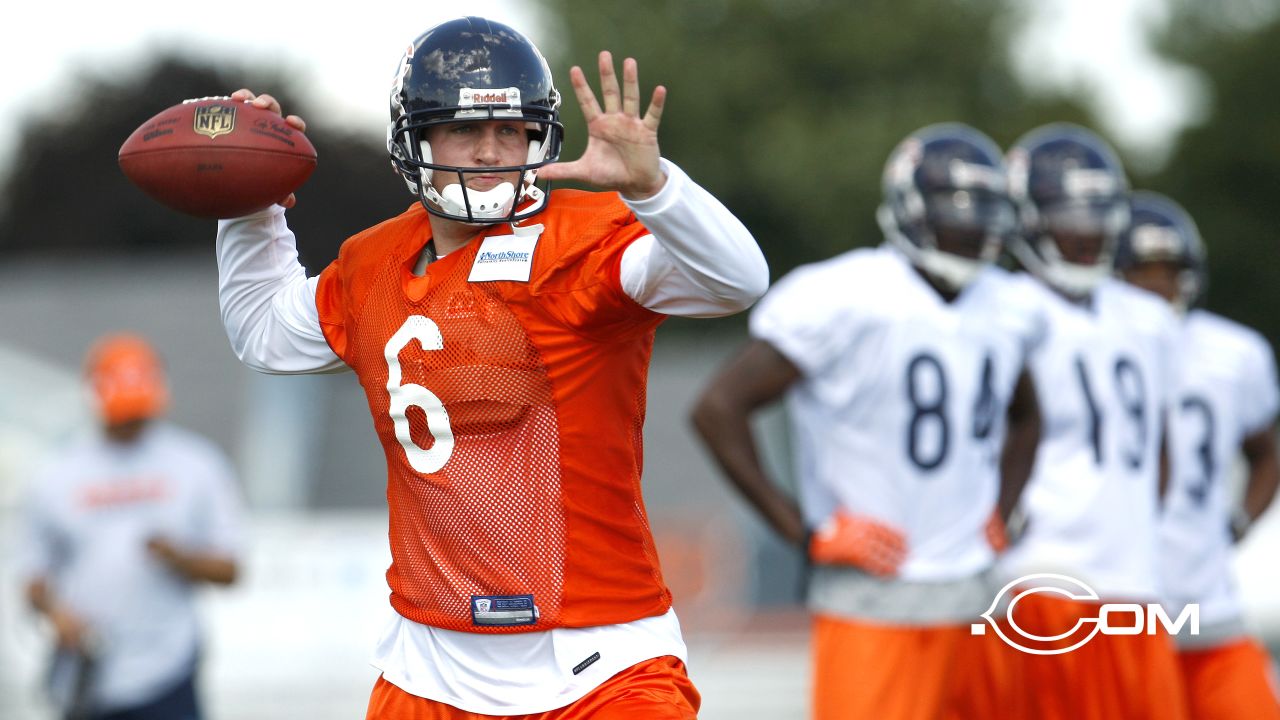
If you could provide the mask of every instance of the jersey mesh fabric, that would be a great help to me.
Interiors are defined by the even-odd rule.
[[[670,604],[641,500],[640,482],[646,374],[653,333],[661,317],[635,304],[621,292],[617,269],[625,245],[646,232],[615,197],[570,192],[558,211],[539,215],[545,227],[536,247],[529,281],[469,282],[479,240],[436,261],[421,278],[409,271],[430,230],[420,207],[346,242],[338,261],[323,273],[316,296],[327,340],[360,377],[387,461],[392,565],[387,574],[395,610],[411,620],[436,627],[473,632],[513,632],[625,622],[666,612]],[[538,614],[533,625],[479,625],[472,620],[472,599],[478,596],[532,595]],[[412,403],[405,412],[410,438],[397,437],[388,386],[392,361],[399,365],[401,386],[419,385],[439,398],[444,414],[434,416]],[[409,455],[415,447],[431,452],[446,421],[453,434],[453,449],[440,469],[415,469]],[[440,330],[438,348],[410,339],[396,354],[388,342],[407,323],[428,321]],[[489,236],[510,234],[507,225],[487,230]]]

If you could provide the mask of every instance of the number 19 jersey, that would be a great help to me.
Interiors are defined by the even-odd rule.
[[[1021,501],[1028,519],[1025,533],[1001,560],[1010,577],[1036,572],[1056,572],[1079,579],[1107,598],[1156,599],[1156,531],[1160,453],[1166,409],[1173,386],[1174,315],[1162,299],[1113,279],[1104,279],[1087,302],[1073,304],[1029,276],[1020,276],[1021,283],[1038,291],[1049,310],[1049,334],[1030,360],[1040,396],[1043,431],[1034,469]]]
[[[898,577],[914,581],[949,580],[973,575],[990,565],[994,557],[982,531],[996,504],[1005,411],[1026,357],[1043,332],[1041,313],[1033,295],[1018,287],[1002,269],[988,268],[951,303],[947,303],[897,250],[885,247],[853,251],[792,272],[770,291],[751,315],[751,335],[772,345],[795,365],[803,377],[787,394],[800,498],[807,525],[815,528],[838,510],[871,516],[904,532],[910,550]]]

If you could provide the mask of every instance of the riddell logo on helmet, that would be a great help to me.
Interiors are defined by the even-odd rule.
[[[1047,573],[1040,573],[1021,577],[1009,583],[998,592],[991,605],[981,616],[987,622],[971,624],[971,635],[984,635],[989,625],[1006,644],[1025,653],[1040,655],[1056,655],[1074,651],[1087,643],[1096,635],[1157,635],[1161,626],[1170,634],[1177,634],[1187,625],[1189,635],[1199,635],[1199,605],[1187,604],[1175,620],[1171,620],[1163,607],[1155,603],[1142,605],[1134,603],[1100,603],[1098,594],[1086,584],[1069,576]],[[1079,617],[1071,628],[1056,634],[1037,634],[1020,625],[1016,617],[1018,602],[1033,594],[1047,594],[1097,608],[1097,617]],[[995,616],[1003,604],[1003,622],[997,622]]]
[[[503,89],[492,89],[464,88],[460,90],[460,106],[465,107],[478,104],[491,105],[500,105],[517,106],[521,104],[519,88],[512,87]]]

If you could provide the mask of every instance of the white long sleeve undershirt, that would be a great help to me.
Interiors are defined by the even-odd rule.
[[[721,203],[694,182],[677,166],[664,159],[661,164],[668,179],[660,193],[641,201],[625,201],[651,234],[640,237],[624,250],[619,273],[623,290],[639,304],[658,313],[691,317],[714,317],[736,313],[747,308],[768,289],[768,268],[762,253],[747,228]],[[318,276],[308,278],[298,259],[295,237],[285,220],[283,207],[275,206],[251,215],[219,222],[216,246],[219,275],[219,298],[223,323],[236,355],[246,364],[259,371],[276,374],[332,372],[346,368],[329,347],[320,326],[315,299]]]

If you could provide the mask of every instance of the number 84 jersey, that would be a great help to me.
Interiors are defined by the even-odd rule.
[[[1034,381],[1041,390],[1042,434],[1035,465],[1021,503],[1028,519],[1025,533],[1001,561],[1006,575],[1015,577],[1035,572],[1063,573],[1085,582],[1105,598],[1156,599],[1156,531],[1160,458],[1166,411],[1176,381],[1173,364],[1176,317],[1160,298],[1111,278],[1103,281],[1086,302],[1072,303],[1031,278],[1023,275],[1020,282],[1039,291],[1048,310],[1049,334],[1030,360]]]
[[[1005,412],[1026,357],[1044,334],[1043,313],[1031,295],[1000,268],[987,269],[951,303],[946,302],[896,249],[883,247],[857,250],[794,271],[775,286],[751,315],[751,334],[785,355],[803,375],[787,394],[800,499],[807,525],[816,527],[838,510],[873,517],[904,532],[910,552],[898,575],[906,581],[948,580],[969,576],[988,567],[994,557],[982,531],[996,504]]]

